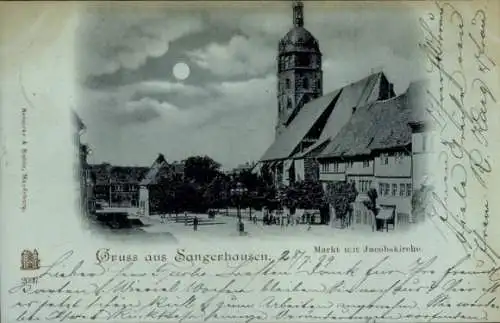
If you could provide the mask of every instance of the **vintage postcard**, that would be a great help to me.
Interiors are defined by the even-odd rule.
[[[0,134],[1,322],[395,322],[500,322],[500,192],[494,184],[500,182],[500,47],[500,2],[494,0],[450,1],[274,1],[68,2],[5,2],[0,4]]]

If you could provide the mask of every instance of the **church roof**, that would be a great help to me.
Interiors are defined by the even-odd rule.
[[[377,72],[366,77],[358,81],[343,87],[341,96],[340,96],[332,115],[328,120],[322,133],[321,132],[320,140],[328,138],[334,138],[351,117],[353,113],[353,109],[357,109],[359,107],[378,100],[380,96],[380,84],[383,82],[388,82],[383,72]]]
[[[321,115],[334,103],[335,105],[321,134],[319,141],[323,142],[329,138],[333,138],[338,132],[348,121],[352,114],[353,108],[378,100],[381,80],[386,80],[383,72],[378,72],[356,82],[350,84],[319,98],[315,99],[304,105],[300,111],[290,124],[278,137],[265,153],[260,161],[265,161],[289,158]],[[293,157],[299,157],[304,154],[300,153]],[[323,145],[317,148],[323,148]]]
[[[289,31],[279,42],[279,53],[296,52],[302,51],[303,52],[315,52],[319,53],[320,51],[318,42],[314,36],[305,28],[301,26],[296,26]]]
[[[412,113],[412,109],[408,102],[408,95],[406,93],[397,97],[382,101],[371,103],[359,108],[354,114],[347,124],[342,128],[338,134],[316,158],[335,157],[350,157],[369,154],[374,150],[388,149],[390,148],[403,147],[411,143],[411,130],[408,124]]]
[[[288,158],[310,130],[314,123],[321,115],[324,111],[334,100],[340,92],[340,90],[336,90],[316,99],[313,100],[304,105],[300,111],[288,127],[286,127],[264,154],[260,161],[265,161],[279,159],[284,159]]]

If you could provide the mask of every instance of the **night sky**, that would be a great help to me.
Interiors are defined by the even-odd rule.
[[[92,148],[91,163],[108,162],[118,165],[149,166],[159,153],[163,153],[168,161],[180,160],[192,155],[209,155],[229,169],[247,161],[258,160],[273,140],[277,112],[275,64],[278,41],[292,26],[292,3],[284,3],[257,7],[208,8],[183,10],[178,8],[122,5],[120,9],[101,6],[87,9],[80,17],[77,52],[79,84],[78,111],[88,128],[84,139]],[[373,70],[383,70],[399,94],[405,90],[411,80],[420,78],[423,73],[418,46],[418,13],[408,10],[368,7],[333,9],[318,8],[313,3],[305,2],[305,27],[318,39],[323,56],[324,93],[365,77]]]

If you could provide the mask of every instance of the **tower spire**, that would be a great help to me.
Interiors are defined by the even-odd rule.
[[[293,22],[295,27],[303,27],[304,23],[303,10],[303,5],[302,1],[293,1]]]

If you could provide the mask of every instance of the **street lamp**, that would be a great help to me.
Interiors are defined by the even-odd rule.
[[[237,216],[240,222],[241,222],[241,200],[243,195],[247,193],[248,190],[245,188],[241,182],[238,182],[236,186],[237,187],[230,190],[232,196],[237,197]]]

